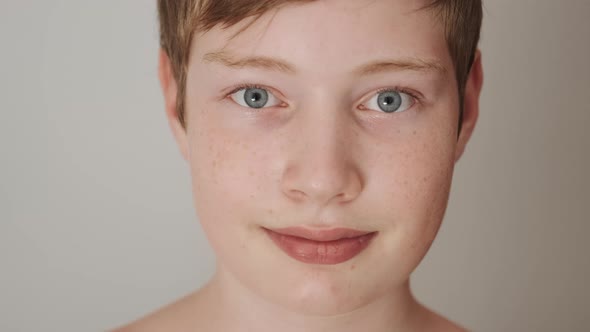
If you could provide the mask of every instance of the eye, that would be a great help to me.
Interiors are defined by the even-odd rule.
[[[407,93],[395,90],[396,89],[386,89],[380,91],[373,97],[367,102],[366,108],[371,109],[380,110],[387,113],[403,112],[412,107],[415,102],[415,100],[413,96]]]
[[[240,105],[245,107],[259,109],[259,108],[276,106],[280,104],[280,101],[271,93],[266,89],[256,86],[242,86],[231,92],[229,96],[233,100]]]

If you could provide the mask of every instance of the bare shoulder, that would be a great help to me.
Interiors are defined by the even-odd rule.
[[[450,320],[436,312],[435,312],[428,308],[422,306],[420,310],[422,314],[422,317],[419,331],[448,332],[469,332],[469,330],[462,326],[457,323]]]
[[[468,331],[465,327],[461,326],[454,322],[449,320],[446,318],[437,314],[435,314],[437,317],[433,319],[432,323],[433,323],[427,331],[434,331],[457,332],[468,332]]]
[[[175,301],[143,317],[124,326],[118,327],[110,332],[162,332],[185,331],[194,331],[203,329],[206,325],[204,318],[208,314],[204,312],[205,306],[201,305],[200,292],[197,291]]]

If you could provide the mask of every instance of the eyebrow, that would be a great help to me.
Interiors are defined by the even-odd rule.
[[[203,57],[203,61],[207,63],[219,63],[228,67],[237,69],[250,68],[257,68],[289,74],[296,74],[297,70],[295,66],[284,60],[265,56],[259,56],[239,57],[226,51],[217,51],[206,53]],[[440,74],[445,74],[447,70],[440,62],[432,60],[428,60],[415,57],[404,57],[406,58],[379,60],[370,62],[354,69],[352,73],[358,76],[362,76],[380,73],[390,71],[401,71],[432,72]]]
[[[293,65],[283,60],[262,56],[244,57],[240,58],[225,51],[217,51],[208,53],[203,56],[203,61],[207,63],[219,63],[231,68],[235,68],[239,69],[249,67],[281,72],[289,74],[295,74],[297,71]]]

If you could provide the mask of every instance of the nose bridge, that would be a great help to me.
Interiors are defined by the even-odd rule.
[[[354,159],[354,136],[352,122],[348,117],[350,116],[343,107],[332,102],[323,102],[310,103],[305,109],[297,110],[296,131],[300,134],[289,143],[291,154],[283,176],[282,190],[289,198],[299,201],[309,201],[322,206],[333,200],[340,202],[349,201],[358,196],[362,186],[362,180]]]
[[[349,138],[347,134],[350,130],[349,125],[346,124],[344,110],[333,109],[336,107],[329,108],[324,106],[314,108],[305,114],[305,119],[302,124],[303,132],[302,138],[305,143],[305,148],[303,152],[307,159],[312,160],[318,163],[318,168],[333,168],[349,160],[350,146]],[[347,145],[349,149],[346,149]]]

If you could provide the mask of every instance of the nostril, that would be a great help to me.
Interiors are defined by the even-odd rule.
[[[293,189],[291,190],[289,190],[288,194],[291,198],[296,200],[299,201],[303,201],[306,199],[307,195],[303,192],[299,190]]]
[[[349,162],[340,162],[335,158],[323,157],[327,159],[309,161],[304,158],[299,160],[285,169],[280,181],[281,190],[284,196],[295,202],[300,203],[309,201],[315,204],[323,205],[330,204],[340,204],[352,201],[359,195],[362,190],[362,175],[357,166]]]

